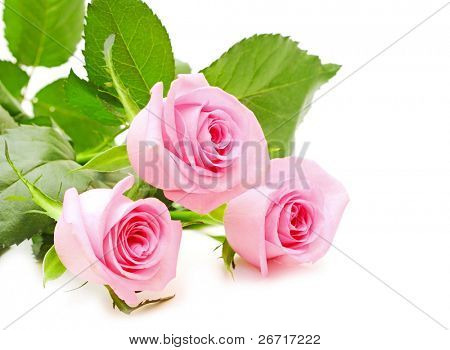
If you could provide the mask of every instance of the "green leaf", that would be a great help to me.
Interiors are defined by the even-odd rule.
[[[44,288],[47,281],[56,279],[60,277],[66,270],[65,266],[61,262],[56,252],[54,244],[48,251],[45,255],[43,262],[43,280]]]
[[[17,124],[7,111],[0,106],[0,134],[4,133],[6,129],[13,128],[18,126]]]
[[[106,146],[113,141],[114,136],[120,128],[113,126],[106,126],[91,118],[72,106],[66,101],[65,86],[67,79],[60,79],[43,88],[42,90],[38,92],[33,102],[34,114],[37,116],[47,116],[54,120],[58,125],[72,140],[77,153],[97,147],[100,145]]]
[[[12,195],[4,198],[5,200],[16,201],[28,201],[29,199],[29,198],[21,196],[18,196]]]
[[[277,35],[255,35],[236,44],[207,68],[202,71],[210,84],[221,88],[233,95],[254,112],[262,127],[269,145],[271,155],[281,157],[291,153],[290,143],[293,139],[296,127],[303,118],[314,93],[319,87],[333,77],[339,69],[339,65],[329,64],[323,65],[317,56],[308,55],[306,51],[300,50],[297,43],[288,38]]]
[[[25,72],[17,65],[11,62],[4,61],[0,61],[0,105],[5,109],[13,116],[20,116],[23,112],[20,104],[23,98],[22,93],[22,89],[28,84],[29,78],[26,72]]]
[[[164,194],[164,191],[161,189],[156,189],[156,191],[153,196],[163,202],[169,209],[174,209],[175,207],[173,206],[177,204],[167,198]]]
[[[5,0],[4,20],[5,24],[5,36],[8,42],[10,50],[19,63],[29,66],[40,66],[53,67],[65,63],[74,52],[77,44],[80,40],[83,27],[84,5],[84,0]]]
[[[225,211],[226,210],[227,204],[224,204],[220,206],[207,214],[210,217],[219,223],[223,223]]]
[[[124,169],[130,167],[126,145],[119,145],[121,146],[116,146],[104,151],[93,158],[86,163],[86,164],[76,170],[91,170],[101,172],[112,172]]]
[[[216,248],[215,249],[215,250],[219,248],[221,246],[222,246],[226,239],[226,236],[222,235],[219,235],[205,234],[209,237],[221,243],[221,245],[220,245]]]
[[[222,258],[225,266],[228,272],[229,271],[232,275],[232,270],[235,269],[235,265],[234,258],[236,253],[235,252],[231,247],[226,239],[225,239],[222,246]]]
[[[8,112],[15,116],[20,116],[25,113],[23,113],[20,103],[16,98],[14,98],[8,90],[0,80],[0,105],[4,107]]]
[[[128,305],[121,299],[120,299],[110,286],[106,285],[105,287],[106,287],[113,301],[113,308],[117,307],[120,311],[128,315],[144,306],[151,304],[158,304],[169,300],[175,297],[175,295],[169,296],[170,297],[161,298],[154,300],[146,300],[134,307],[132,307]]]
[[[26,72],[21,69],[18,65],[11,62],[5,61],[0,61],[0,80],[3,84],[8,90],[12,96],[20,102],[23,99],[22,90],[29,82],[29,77]]]
[[[114,187],[117,183],[126,177],[131,173],[133,172],[133,168],[128,168],[119,171],[106,173],[96,173],[96,174],[98,178],[106,187],[110,188]]]
[[[104,125],[121,125],[123,122],[119,109],[115,106],[109,104],[100,97],[100,94],[96,87],[86,81],[79,78],[71,71],[65,85],[65,90],[68,102],[76,110],[78,110],[91,119],[95,120]]]
[[[20,125],[28,125],[43,126],[54,127],[58,125],[50,118],[51,117],[46,116],[37,116],[33,117],[20,119]]]
[[[88,7],[85,31],[85,51],[86,67],[90,81],[101,88],[111,90],[111,76],[105,68],[104,49],[104,43],[111,34],[115,34],[115,42],[112,56],[113,66],[116,73],[123,86],[127,88],[132,98],[141,109],[147,104],[151,87],[157,82],[162,81],[167,91],[168,87],[174,76],[174,60],[168,34],[158,18],[141,0],[93,0]]]
[[[44,215],[31,212],[40,209],[32,200],[28,189],[19,179],[13,169],[9,166],[5,157],[5,143],[8,144],[10,156],[15,165],[29,182],[35,185],[50,198],[57,198],[61,200],[66,190],[71,187],[75,187],[80,192],[85,191],[96,178],[96,174],[91,172],[69,173],[74,169],[80,166],[74,161],[75,154],[68,141],[53,129],[47,127],[29,126],[21,126],[13,129],[8,129],[5,134],[0,135],[0,245],[8,246],[19,243],[35,235],[46,231],[53,220]],[[29,201],[12,201],[7,199],[13,197],[28,197]]]
[[[8,251],[9,248],[7,247],[1,247],[0,245],[0,257],[7,251]]]
[[[53,235],[54,225],[50,225],[51,230],[51,234],[49,233],[36,234],[31,238],[32,246],[32,250],[33,254],[38,261],[42,261],[45,256],[45,255],[49,249],[53,246]]]
[[[191,73],[191,68],[189,64],[180,60],[176,59],[175,60],[175,76],[177,76],[179,74],[187,74]]]
[[[135,180],[134,184],[131,189],[127,191],[125,195],[134,201],[141,199],[150,197],[154,197],[157,191],[158,190],[154,187],[148,184],[137,176],[136,174],[135,176]]]
[[[182,222],[184,227],[192,225],[200,224],[213,225],[217,225],[222,224],[222,222],[213,217],[208,214],[199,214],[195,212],[187,210],[177,210],[173,211],[170,211],[170,213],[172,220],[178,220]]]

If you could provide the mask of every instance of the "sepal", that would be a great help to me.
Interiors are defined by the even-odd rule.
[[[47,252],[44,257],[43,262],[43,282],[44,288],[47,281],[56,279],[60,277],[66,270],[65,266],[62,263],[58,256],[54,244]]]
[[[137,310],[147,305],[153,304],[157,304],[168,301],[169,300],[175,297],[175,295],[170,296],[153,300],[147,300],[143,301],[136,306],[132,307],[127,304],[121,299],[120,299],[110,286],[106,285],[105,285],[113,301],[113,308],[117,308],[118,309],[122,312],[128,315]]]

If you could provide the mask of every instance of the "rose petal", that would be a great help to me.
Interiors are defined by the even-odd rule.
[[[260,268],[262,275],[267,275],[267,258],[265,246],[265,232],[264,223],[267,211],[272,202],[268,198],[268,189],[262,188],[258,189],[250,189],[234,199],[228,204],[224,217],[224,222],[227,239],[234,251],[238,253],[241,257],[250,263]]]

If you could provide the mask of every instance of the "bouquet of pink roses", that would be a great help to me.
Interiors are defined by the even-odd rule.
[[[177,261],[183,227],[201,230],[204,225],[224,225],[225,236],[211,236],[220,243],[224,265],[231,273],[236,254],[259,269],[264,276],[270,273],[270,263],[313,263],[322,257],[330,247],[348,199],[344,186],[313,161],[292,156],[295,130],[311,103],[314,92],[337,73],[339,65],[321,63],[320,59],[299,49],[297,43],[286,37],[272,34],[257,35],[240,41],[209,66],[197,73],[191,73],[189,65],[174,58],[168,34],[156,15],[141,0],[93,0],[88,7],[84,26],[84,2],[80,0],[60,0],[51,11],[45,11],[42,4],[25,0],[5,0],[5,37],[17,63],[0,61],[0,248],[5,249],[31,238],[36,259],[43,260],[44,281],[56,279],[67,270],[82,281],[106,286],[116,307],[128,313],[144,305],[170,299],[140,300],[140,291],[162,291],[176,275]],[[62,64],[73,54],[84,29],[85,41],[84,58],[88,81],[73,73],[45,87],[34,96],[32,110],[26,109],[23,95],[34,66],[52,67]]]

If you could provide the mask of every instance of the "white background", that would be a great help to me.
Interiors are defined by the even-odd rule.
[[[449,349],[449,332],[406,301],[353,261],[360,264],[445,326],[450,328],[450,158],[449,50],[450,6],[440,12],[315,103],[298,131],[298,142],[311,142],[307,155],[344,183],[351,198],[334,242],[341,252],[333,248],[315,265],[290,268],[286,270],[274,269],[268,278],[262,279],[255,269],[238,260],[234,281],[227,275],[213,250],[215,242],[195,232],[185,231],[182,242],[177,279],[168,292],[175,291],[177,297],[168,303],[127,316],[111,309],[109,297],[101,286],[88,285],[74,292],[63,292],[83,282],[72,283],[46,300],[0,335],[2,349],[27,345],[31,348],[76,349],[99,346],[109,349],[129,347],[128,336],[160,336],[164,334],[187,335],[246,336],[247,344],[268,349],[275,345],[253,345],[259,334],[320,334],[322,345],[308,345],[326,349],[424,349]],[[321,89],[316,96],[321,95],[444,4],[440,1],[239,1],[179,1],[155,0],[149,3],[168,29],[176,57],[189,62],[195,70],[205,67],[239,39],[257,33],[273,32],[288,35],[299,42],[301,47],[329,62],[342,64],[342,69],[332,81]],[[0,256],[0,326],[5,326],[59,287],[70,274],[42,288],[40,267],[31,256],[30,245],[26,242]],[[69,63],[55,70],[36,69],[28,93],[29,97],[48,82],[68,73],[72,66],[80,76],[84,74],[81,63],[72,58]],[[0,42],[1,58],[9,58],[3,37]]]

